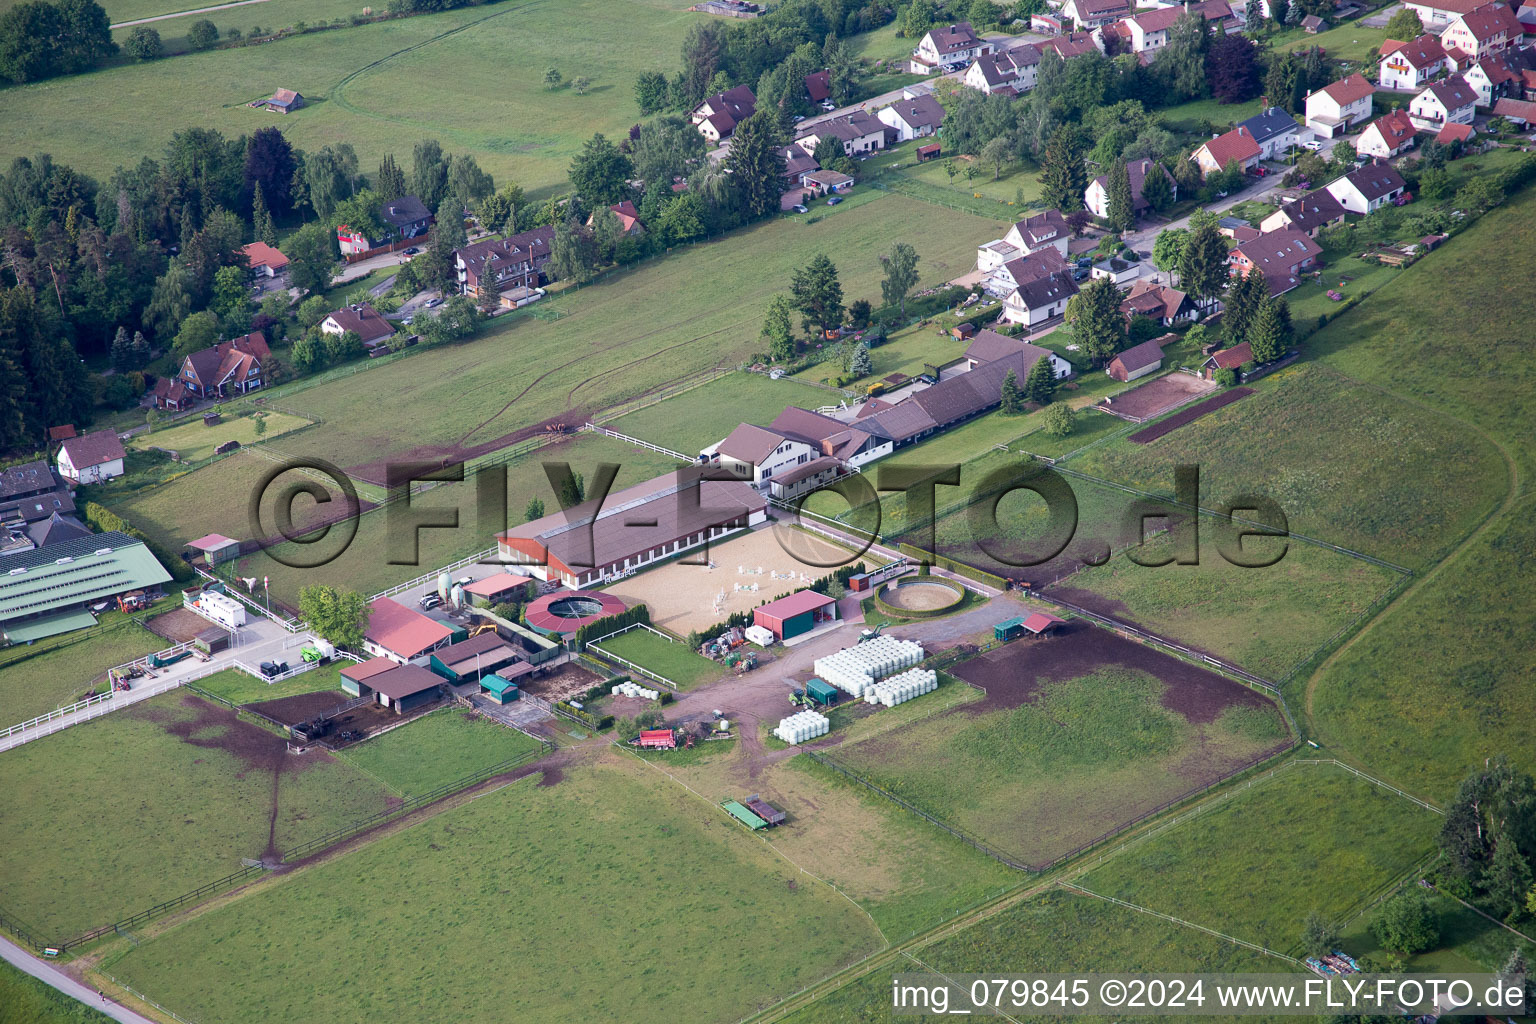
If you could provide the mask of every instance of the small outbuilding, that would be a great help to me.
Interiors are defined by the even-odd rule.
[[[1025,618],[1022,625],[1025,630],[1038,635],[1049,633],[1066,621],[1049,613],[1036,612]]]
[[[1153,339],[1134,346],[1117,354],[1106,367],[1106,374],[1116,381],[1126,382],[1140,378],[1154,372],[1161,367],[1163,352],[1158,339]]]
[[[429,655],[427,668],[451,684],[475,681],[521,659],[521,653],[492,630],[488,630],[478,635],[437,650]]]
[[[941,157],[941,143],[934,142],[917,147],[916,154],[918,162],[924,162]]]
[[[354,696],[370,696],[374,691],[367,681],[374,677],[390,671],[397,667],[397,663],[387,658],[376,657],[360,663],[348,663],[340,671],[340,684],[342,690]]]
[[[483,677],[480,681],[480,691],[496,703],[504,705],[520,700],[520,690],[517,684],[496,674]]]
[[[531,577],[502,572],[465,585],[463,589],[466,594],[471,595],[472,603],[481,607],[488,607],[498,604],[521,601],[528,597],[528,585],[535,582]]]
[[[368,683],[374,692],[380,705],[393,709],[398,715],[438,700],[444,681],[431,671],[416,665],[397,665],[389,670],[369,678]]]
[[[761,626],[769,630],[781,641],[809,632],[819,624],[837,620],[837,603],[828,596],[806,589],[761,606],[754,610],[754,625]]]
[[[296,91],[287,89],[277,89],[272,96],[253,105],[269,110],[285,114],[302,108],[306,105],[304,97]]]
[[[237,559],[240,553],[240,541],[213,532],[190,542],[185,546],[201,556],[209,568]]]
[[[194,646],[200,651],[206,654],[216,653],[228,649],[231,643],[233,634],[224,628],[212,627],[197,634],[194,640]]]
[[[829,706],[838,702],[839,692],[836,687],[818,678],[813,678],[806,684],[806,694],[809,699],[820,705]]]

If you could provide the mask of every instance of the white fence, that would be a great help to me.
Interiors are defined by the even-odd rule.
[[[608,437],[641,447],[645,449],[669,456],[688,463],[694,463],[696,459],[684,454],[652,443],[590,422],[582,424],[582,430],[596,432]]]
[[[435,585],[440,574],[444,572],[451,573],[456,570],[472,564],[481,564],[492,560],[499,550],[495,547],[491,547],[434,570],[409,581],[372,595],[368,599],[370,603],[381,598],[390,597],[429,583]]]
[[[230,667],[238,669],[269,684],[274,684],[304,673],[319,667],[319,663],[301,660],[289,666],[287,670],[270,676],[253,667],[247,663],[236,660]]]
[[[258,614],[275,622],[291,633],[306,629],[308,624],[296,619],[287,619],[246,595],[241,593],[236,586],[221,578],[202,569],[197,569],[198,573],[207,580],[223,584],[226,595],[239,601]]]

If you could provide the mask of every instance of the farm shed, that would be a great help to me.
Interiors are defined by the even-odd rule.
[[[389,671],[397,667],[397,663],[385,657],[376,657],[359,664],[350,662],[340,670],[341,689],[354,696],[369,696],[373,691],[366,681],[373,677]]]
[[[938,158],[941,154],[941,143],[935,142],[919,146],[916,151],[916,155],[919,163]]]
[[[492,630],[440,649],[430,654],[427,666],[434,673],[453,684],[475,680],[520,659],[519,652],[504,641]]]
[[[198,650],[209,654],[219,652],[229,648],[232,638],[232,633],[222,628],[212,627],[197,634],[194,640],[194,645]]]
[[[363,646],[371,655],[386,657],[403,665],[464,638],[465,633],[404,606],[386,596],[373,601]]]
[[[1000,641],[1007,641],[1015,639],[1023,634],[1025,618],[1021,616],[1017,616],[1005,620],[994,625],[993,630],[994,639]]]
[[[389,670],[370,677],[368,683],[377,696],[377,703],[401,714],[437,700],[443,681],[436,675],[423,667],[412,665],[397,665]]]
[[[481,679],[480,684],[480,690],[492,700],[499,704],[507,704],[520,699],[520,691],[517,684],[496,674],[492,674]]]
[[[828,596],[806,589],[761,606],[754,610],[754,624],[768,629],[781,641],[809,632],[819,623],[834,621],[837,617],[836,602]]]
[[[837,702],[839,693],[836,687],[818,678],[813,678],[806,684],[806,695],[812,700],[824,706],[829,706]]]
[[[676,737],[671,729],[658,729],[656,730],[642,730],[638,738],[637,742],[640,747],[658,749],[676,749]]]
[[[771,826],[777,826],[783,824],[787,819],[787,815],[761,799],[756,794],[745,800],[746,807],[765,821]]]
[[[1036,612],[1027,617],[1022,624],[1025,630],[1038,635],[1047,633],[1065,621],[1061,618],[1045,613]]]
[[[278,88],[271,97],[252,104],[258,107],[285,114],[302,108],[305,104],[305,98],[300,94],[293,90]]]
[[[739,802],[732,800],[728,800],[722,805],[726,811],[743,824],[755,831],[768,827],[768,823]]]
[[[487,607],[497,604],[524,600],[527,584],[534,582],[532,578],[503,572],[487,577],[464,586],[464,593],[471,595],[475,606]]]

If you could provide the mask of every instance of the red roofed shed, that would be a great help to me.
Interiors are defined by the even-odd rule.
[[[778,640],[783,641],[808,632],[818,623],[832,621],[837,618],[836,602],[831,597],[806,589],[761,606],[754,610],[754,624],[770,630]]]

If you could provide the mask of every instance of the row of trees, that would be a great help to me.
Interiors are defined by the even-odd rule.
[[[826,340],[837,337],[844,326],[863,331],[870,323],[873,312],[867,300],[856,300],[846,306],[837,268],[826,254],[818,253],[792,274],[790,294],[771,298],[760,336],[772,361],[783,363],[794,361],[801,352],[807,337]],[[904,320],[906,299],[918,282],[920,257],[909,243],[899,242],[879,258],[885,271],[881,286],[885,311],[896,311]],[[842,351],[844,371],[854,378],[864,376],[871,372],[867,343],[847,347]],[[800,315],[800,331],[795,331],[795,314]]]
[[[28,0],[10,8],[0,15],[0,78],[16,83],[35,81],[59,75],[82,72],[98,65],[119,52],[111,36],[110,22],[103,8],[93,0]]]

